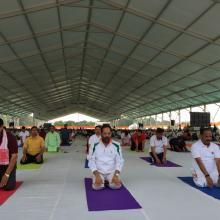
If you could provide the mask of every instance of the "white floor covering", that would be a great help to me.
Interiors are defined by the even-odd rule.
[[[179,176],[190,176],[191,160],[191,153],[180,153],[168,152],[168,159],[183,166],[180,168],[159,168],[149,165],[138,157],[148,155],[145,153],[130,152],[128,148],[124,148],[123,152],[125,160],[125,165],[122,176],[124,184],[143,208],[138,210],[113,211],[93,212],[89,212],[87,208],[84,185],[83,181],[85,177],[90,177],[90,170],[84,168],[84,160],[86,156],[84,152],[85,146],[85,139],[79,138],[74,142],[73,147],[64,147],[64,149],[70,153],[64,153],[50,154],[46,155],[47,160],[39,170],[25,171],[17,171],[17,179],[24,182],[17,192],[3,205],[0,208],[0,219],[4,220],[94,220],[192,220],[196,219],[203,220],[216,220],[220,219],[220,201],[206,195],[201,192],[190,187],[176,178]]]

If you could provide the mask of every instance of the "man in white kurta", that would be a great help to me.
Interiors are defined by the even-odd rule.
[[[103,125],[102,129],[101,130],[101,140],[93,145],[92,147],[92,151],[91,156],[89,159],[89,168],[91,169],[93,176],[93,189],[98,190],[103,189],[105,186],[105,182],[107,181],[109,185],[110,188],[114,189],[118,189],[122,186],[120,178],[120,174],[123,166],[124,160],[123,160],[121,148],[119,143],[112,140],[111,136],[112,134],[112,130],[110,126],[108,125]]]
[[[95,127],[95,134],[91,136],[90,137],[88,141],[88,147],[87,151],[88,153],[87,157],[88,161],[90,156],[91,156],[92,149],[95,143],[99,142],[101,138],[101,125],[100,127],[99,125]]]
[[[200,187],[213,187],[214,185],[219,186],[220,186],[220,152],[219,146],[218,146],[210,141],[212,141],[212,132],[210,128],[204,128],[206,129],[201,129],[201,139],[194,144],[193,144],[192,148],[193,164],[193,179],[195,184]]]
[[[55,130],[55,127],[53,126],[50,127],[50,132],[47,133],[45,140],[45,146],[48,152],[57,152],[60,146],[61,141],[60,136]]]

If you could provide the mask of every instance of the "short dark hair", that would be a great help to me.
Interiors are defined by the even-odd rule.
[[[0,118],[0,126],[3,126],[4,124],[4,122],[2,118]]]
[[[138,129],[137,132],[141,132],[142,134],[142,130],[140,129]]]
[[[22,126],[22,129],[25,129],[25,126]]]
[[[162,128],[157,128],[156,131],[156,133],[160,133],[158,134],[164,133],[164,129]]]
[[[102,133],[105,128],[109,128],[111,131],[112,133],[112,129],[110,125],[108,124],[103,124],[102,128],[101,126],[101,131]]]
[[[97,128],[100,128],[101,130],[102,126],[100,125],[95,126],[95,130]]]
[[[37,129],[38,130],[37,126],[32,126],[31,128],[31,132],[33,129]]]
[[[200,134],[202,135],[207,131],[211,131],[212,133],[212,129],[209,127],[201,127],[200,130]]]

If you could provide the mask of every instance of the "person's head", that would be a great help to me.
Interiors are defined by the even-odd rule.
[[[95,127],[95,134],[98,136],[102,135],[101,134],[101,126],[99,125]]]
[[[112,129],[110,125],[106,124],[104,124],[101,128],[101,132],[102,142],[105,144],[109,144],[111,140],[112,134]]]
[[[201,139],[204,144],[208,146],[212,140],[212,129],[210,128],[201,128],[200,131]]]
[[[51,125],[50,127],[50,131],[53,133],[55,130],[55,126]]]
[[[67,129],[67,124],[64,124],[64,128]]]
[[[129,133],[126,129],[125,132],[125,136],[128,136]]]
[[[31,135],[33,136],[37,136],[38,134],[38,128],[35,126],[34,125],[31,129]]]
[[[1,133],[4,128],[4,123],[3,119],[0,118],[0,131]]]
[[[160,139],[161,139],[164,133],[164,129],[162,128],[157,128],[156,133],[157,138]]]
[[[143,135],[142,134],[142,130],[140,129],[138,129],[137,134],[139,136]]]
[[[24,127],[26,126],[22,126],[21,130],[24,132],[26,128]]]

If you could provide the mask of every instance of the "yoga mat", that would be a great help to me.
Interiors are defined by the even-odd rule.
[[[85,166],[83,167],[88,168],[89,168],[88,163],[89,163],[88,159],[85,159]]]
[[[42,165],[43,164],[37,164],[31,163],[29,164],[24,164],[26,165],[18,164],[17,166],[17,170],[31,170],[40,169]]]
[[[151,158],[149,157],[140,157],[141,159],[151,164],[152,165],[159,167],[183,167],[175,163],[168,160],[167,160],[166,164],[162,164],[160,165],[154,164],[151,162]]]
[[[7,199],[8,201],[9,197],[13,195],[21,185],[23,182],[17,182],[16,184],[16,188],[13,190],[9,191],[5,191],[1,189],[0,190],[0,206],[4,204],[6,201]]]
[[[48,153],[57,153],[57,147],[52,148],[54,147],[49,147],[47,150]]]
[[[123,186],[122,187],[122,188],[117,190],[113,190],[109,188],[106,188],[102,190],[98,191],[93,190],[92,187],[92,179],[88,178],[85,178],[85,183],[87,202],[89,212],[90,211],[95,211],[116,210],[121,210],[136,209],[140,209],[142,208],[127,189]]]
[[[215,198],[216,199],[220,200],[220,188],[216,187],[211,188],[207,187],[200,187],[196,186],[194,182],[192,177],[178,177],[180,180],[192,187],[210,196]]]

